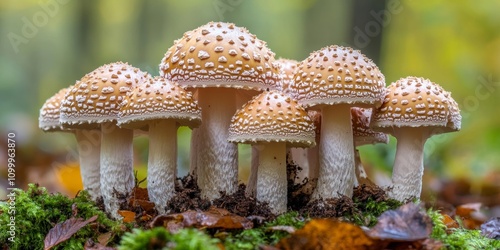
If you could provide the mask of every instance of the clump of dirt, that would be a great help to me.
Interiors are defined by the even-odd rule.
[[[362,185],[355,187],[353,191],[353,199],[354,199],[359,202],[367,202],[371,200],[371,201],[380,202],[385,201],[389,198],[388,197],[386,193],[381,187],[374,185],[368,185],[362,184]]]
[[[225,209],[234,214],[244,217],[251,217],[258,216],[265,220],[269,220],[275,217],[274,216],[269,207],[267,203],[259,202],[253,197],[247,197],[245,194],[246,184],[240,184],[237,191],[232,194],[221,193],[221,197],[213,201],[213,205],[219,208]]]
[[[341,196],[337,198],[320,199],[312,200],[301,209],[299,210],[301,214],[305,214],[313,218],[334,218],[341,217],[347,214],[351,215],[359,213],[352,199],[346,196]]]
[[[188,175],[181,178],[177,178],[175,188],[176,192],[174,196],[166,206],[166,210],[170,213],[179,213],[184,212],[188,210],[194,210],[198,209],[203,210],[207,210],[211,205],[209,200],[201,198],[201,193],[199,187],[197,186],[196,179],[192,175]]]

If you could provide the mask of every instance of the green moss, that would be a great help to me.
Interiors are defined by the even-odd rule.
[[[8,226],[11,216],[8,203],[0,203],[0,241],[3,247],[7,246],[11,249],[43,249],[43,242],[45,237],[51,228],[56,224],[64,221],[72,217],[72,205],[75,204],[78,212],[77,217],[87,219],[95,215],[99,215],[97,221],[99,225],[99,230],[91,229],[88,225],[80,230],[68,240],[58,245],[55,249],[83,249],[84,242],[89,238],[96,239],[100,232],[114,231],[119,232],[119,223],[109,219],[90,199],[89,195],[85,192],[80,192],[73,200],[61,194],[49,194],[46,189],[34,184],[30,184],[27,191],[16,189],[13,192],[15,199],[15,233],[14,242],[9,241],[10,233],[9,235],[10,226]]]
[[[195,229],[182,229],[178,232],[174,234],[169,233],[164,227],[157,227],[149,230],[135,229],[131,232],[124,235],[120,243],[119,250],[131,250],[154,249],[171,249],[194,250],[219,250],[218,246],[219,240],[210,236],[199,230]]]
[[[438,211],[432,210],[428,210],[427,214],[431,217],[433,224],[433,230],[431,236],[431,238],[439,240],[445,245],[447,249],[468,249],[466,250],[482,249],[489,250],[500,249],[500,240],[496,240],[487,238],[481,235],[480,230],[468,230],[461,227],[456,229],[451,229],[451,233],[449,235],[446,231],[447,227],[443,222],[443,217]]]
[[[378,217],[384,212],[388,210],[396,209],[402,205],[402,203],[398,201],[393,199],[389,199],[382,201],[376,201],[370,198],[368,200],[362,201],[358,200],[355,198],[353,199],[355,208],[360,212],[354,213],[346,216],[350,221],[358,225],[371,227],[375,225],[378,221]]]
[[[291,226],[297,229],[302,228],[307,221],[296,212],[292,211],[279,216],[274,220],[270,222],[266,223],[262,226],[257,228],[246,230],[240,232],[235,234],[232,234],[225,239],[225,246],[227,250],[235,250],[240,249],[244,250],[257,249],[259,245],[272,245],[277,243],[281,239],[289,235],[287,232],[279,230],[270,230],[270,227],[277,226]]]

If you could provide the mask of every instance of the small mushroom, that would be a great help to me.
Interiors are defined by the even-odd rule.
[[[393,187],[389,193],[389,197],[402,201],[420,197],[422,186],[422,178],[424,169],[423,162],[423,155],[424,145],[427,139],[436,134],[458,131],[461,126],[461,117],[458,106],[449,93],[440,86],[427,79],[415,77],[405,77],[388,86],[383,105],[376,110],[372,119],[371,127],[375,130],[392,134],[397,140],[397,148],[392,177]]]
[[[277,91],[269,91],[256,96],[239,110],[233,116],[229,130],[229,141],[236,143],[250,143],[257,146],[259,150],[259,163],[257,175],[256,199],[268,203],[273,213],[278,214],[286,212],[287,202],[286,147],[309,147],[314,145],[314,126],[307,113],[297,102],[290,97]]]
[[[89,130],[89,128],[81,128],[65,129],[61,126],[60,119],[60,105],[70,87],[62,89],[46,101],[40,110],[39,121],[39,127],[46,132],[66,132],[73,133],[77,141],[77,147],[79,154],[79,159],[81,176],[84,189],[87,190],[91,198],[95,201],[101,197],[99,168],[100,170],[100,131],[96,130]]]
[[[97,126],[101,128],[101,146],[100,161],[101,165],[100,172],[101,191],[106,211],[110,213],[112,217],[117,219],[122,217],[117,213],[120,203],[124,203],[134,186],[133,163],[133,130],[121,128],[116,125],[116,121],[120,112],[119,105],[123,100],[127,93],[146,81],[148,75],[136,68],[122,61],[104,65],[87,74],[68,91],[61,105],[60,112],[60,120],[64,128],[87,127],[93,128]]]
[[[321,129],[319,149],[319,173],[317,187],[313,194],[313,199],[324,199],[336,197],[340,195],[352,196],[354,180],[354,149],[350,107],[378,107],[382,101],[385,82],[385,78],[374,63],[359,51],[350,48],[333,45],[322,49],[313,53],[299,64],[294,79],[297,100],[307,108],[321,109]]]
[[[121,110],[118,121],[118,126],[130,129],[140,129],[149,130],[148,185],[148,192],[150,201],[154,202],[157,210],[161,213],[165,213],[165,207],[175,193],[175,184],[177,161],[177,130],[178,126],[184,126],[195,127],[199,125],[201,121],[201,113],[196,101],[193,100],[191,93],[184,90],[177,84],[162,78],[157,77],[137,87],[131,92],[127,96],[121,104]]]
[[[263,91],[269,88],[274,89],[280,78],[278,65],[274,59],[274,53],[267,48],[266,44],[244,28],[238,27],[231,23],[211,22],[196,29],[186,32],[182,38],[175,41],[174,45],[168,49],[160,64],[160,75],[170,80],[178,82],[183,87],[196,89],[200,106],[202,110],[202,118],[203,122],[196,132],[194,137],[198,153],[195,165],[192,169],[196,169],[198,184],[201,190],[202,196],[211,200],[219,197],[221,192],[232,193],[236,191],[238,178],[237,146],[227,141],[228,133],[231,117],[236,110],[236,96],[243,90]]]
[[[388,144],[389,138],[387,134],[381,132],[377,132],[370,128],[370,124],[372,113],[372,109],[358,108],[351,108],[351,115],[353,130],[354,141],[355,147],[371,144],[382,143]],[[356,177],[355,182],[355,186],[363,184],[375,185],[369,180],[365,170],[360,160],[359,151],[355,148],[355,171]]]

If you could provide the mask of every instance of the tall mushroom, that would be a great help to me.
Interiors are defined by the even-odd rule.
[[[298,102],[308,108],[320,109],[322,117],[319,151],[319,175],[317,187],[313,194],[313,199],[330,198],[340,195],[352,196],[354,177],[354,155],[353,134],[351,125],[350,112],[350,107],[378,107],[382,101],[385,78],[374,63],[359,51],[344,47],[334,45],[322,49],[313,53],[299,64],[294,80]]]
[[[40,110],[39,121],[39,127],[46,132],[69,132],[74,134],[76,138],[79,155],[80,170],[84,189],[87,190],[91,198],[95,201],[101,197],[99,167],[100,169],[100,131],[96,130],[88,130],[88,128],[81,128],[65,129],[61,126],[60,119],[60,105],[64,98],[70,87],[62,89],[46,101]]]
[[[129,91],[146,81],[147,74],[122,61],[104,65],[87,74],[68,91],[60,109],[60,120],[64,128],[75,128],[100,126],[101,130],[100,176],[101,190],[106,210],[110,213],[113,218],[122,218],[117,212],[120,205],[126,198],[134,186],[133,165],[133,150],[132,146],[133,130],[120,128],[116,124],[119,111],[119,105]]]
[[[202,110],[202,123],[197,134],[198,139],[197,176],[202,196],[212,200],[220,196],[220,192],[232,193],[236,191],[238,178],[237,145],[227,142],[229,124],[232,116],[236,110],[236,96],[240,90],[256,90],[261,91],[269,88],[273,88],[280,78],[278,66],[274,61],[274,53],[267,48],[265,43],[243,28],[236,27],[233,23],[211,22],[192,31],[187,32],[169,48],[160,64],[160,75],[168,79],[178,82],[182,87],[197,88],[199,104]]]
[[[250,143],[257,146],[259,153],[259,164],[257,174],[257,181],[256,196],[258,201],[268,202],[273,213],[278,214],[286,212],[287,204],[286,146],[299,147],[308,147],[314,145],[314,126],[307,113],[297,102],[288,96],[276,91],[269,91],[256,96],[239,110],[236,113],[233,117],[229,131],[229,141],[237,143]]]
[[[388,88],[383,104],[374,114],[371,127],[377,130],[392,134],[397,140],[397,148],[392,177],[393,187],[389,194],[390,197],[401,201],[420,197],[424,167],[423,162],[423,151],[426,140],[433,135],[449,132],[458,131],[461,126],[461,116],[455,101],[451,98],[451,94],[438,85],[427,79],[415,77],[405,77],[391,84]]]
[[[175,184],[177,161],[177,130],[178,126],[185,126],[195,127],[199,125],[201,121],[201,113],[196,101],[193,100],[191,93],[184,90],[177,84],[169,81],[163,78],[150,79],[146,84],[140,85],[130,92],[121,104],[121,110],[118,121],[118,126],[130,129],[142,129],[149,130],[149,136],[148,179],[148,192],[150,200],[155,203],[156,209],[161,213],[165,213],[165,207],[175,193]]]

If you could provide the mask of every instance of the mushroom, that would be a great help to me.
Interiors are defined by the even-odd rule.
[[[290,95],[293,99],[293,89],[291,88],[292,82],[298,62],[296,60],[280,58],[275,61],[279,64],[280,73],[282,77],[282,81],[278,82],[276,88],[283,93]],[[250,175],[247,182],[246,189],[246,195],[250,197],[255,197],[257,174],[257,170],[259,162],[259,150],[252,146],[251,168]],[[301,152],[303,155],[306,151],[306,149],[300,148],[292,148],[287,150],[287,160],[288,162],[300,160],[305,157],[299,158],[298,156]],[[292,158],[292,153],[290,152],[295,152],[293,155],[296,155],[295,159]],[[245,101],[243,104],[248,101]]]
[[[165,207],[175,193],[175,184],[177,161],[177,129],[179,125],[184,126],[194,127],[199,125],[201,121],[201,113],[196,101],[193,100],[191,93],[184,90],[176,83],[171,82],[163,78],[156,77],[137,87],[131,92],[127,96],[121,104],[121,110],[118,120],[118,126],[130,129],[140,129],[149,130],[148,185],[148,194],[150,199],[155,205],[157,210],[161,213],[165,213]]]
[[[350,48],[333,45],[314,52],[299,64],[294,80],[298,102],[308,108],[320,109],[322,115],[319,151],[319,174],[317,187],[313,194],[313,199],[324,199],[336,197],[340,195],[352,196],[354,177],[354,149],[350,107],[378,107],[382,102],[385,78],[374,63],[359,51]]]
[[[402,201],[420,197],[422,187],[423,165],[423,152],[425,141],[433,135],[449,132],[458,131],[461,126],[461,117],[458,106],[449,93],[440,86],[427,79],[415,77],[405,77],[388,86],[384,101],[381,107],[376,110],[372,119],[371,126],[375,130],[392,134],[397,140],[397,148],[392,176],[393,188],[389,193],[389,197]]]
[[[100,185],[100,177],[99,172],[100,164],[99,160],[100,150],[100,132],[97,130],[90,131],[85,128],[80,129],[76,128],[70,129],[65,129],[61,126],[60,119],[60,105],[70,87],[62,89],[47,100],[40,109],[39,122],[39,127],[46,132],[69,132],[75,135],[77,142],[77,147],[79,154],[80,169],[83,186],[85,190],[87,190],[91,198],[95,201],[101,196]]]
[[[355,147],[371,144],[379,143],[383,143],[387,144],[389,142],[389,138],[387,134],[381,132],[377,132],[370,128],[370,122],[372,114],[372,109],[358,108],[351,108],[351,116],[353,131],[354,141]],[[355,148],[355,186],[363,184],[375,185],[368,178],[365,170],[360,160],[359,151]]]
[[[187,32],[169,48],[160,64],[160,75],[170,80],[179,82],[182,87],[197,88],[199,104],[202,110],[202,118],[203,122],[196,133],[198,153],[196,167],[198,183],[200,187],[202,196],[211,200],[220,196],[221,192],[232,193],[236,191],[238,178],[237,145],[227,142],[230,120],[236,109],[236,97],[241,90],[253,90],[262,91],[268,88],[273,88],[280,79],[278,66],[274,61],[274,53],[267,48],[265,43],[243,28],[236,27],[233,23],[211,22],[192,31]]]
[[[307,113],[297,102],[290,97],[277,91],[269,91],[256,96],[239,110],[233,116],[229,130],[229,141],[236,143],[250,143],[257,146],[259,153],[259,163],[257,175],[257,180],[256,197],[258,201],[267,202],[273,213],[278,214],[286,212],[287,202],[286,147],[308,147],[314,145],[314,126]]]
[[[117,212],[121,202],[125,202],[126,198],[134,186],[133,163],[133,149],[132,144],[133,130],[121,128],[116,125],[119,111],[119,105],[128,92],[147,80],[147,74],[134,67],[122,61],[104,65],[87,74],[68,91],[61,105],[60,112],[60,120],[64,128],[101,127],[100,179],[101,190],[106,211],[110,213],[113,218],[122,218]]]

